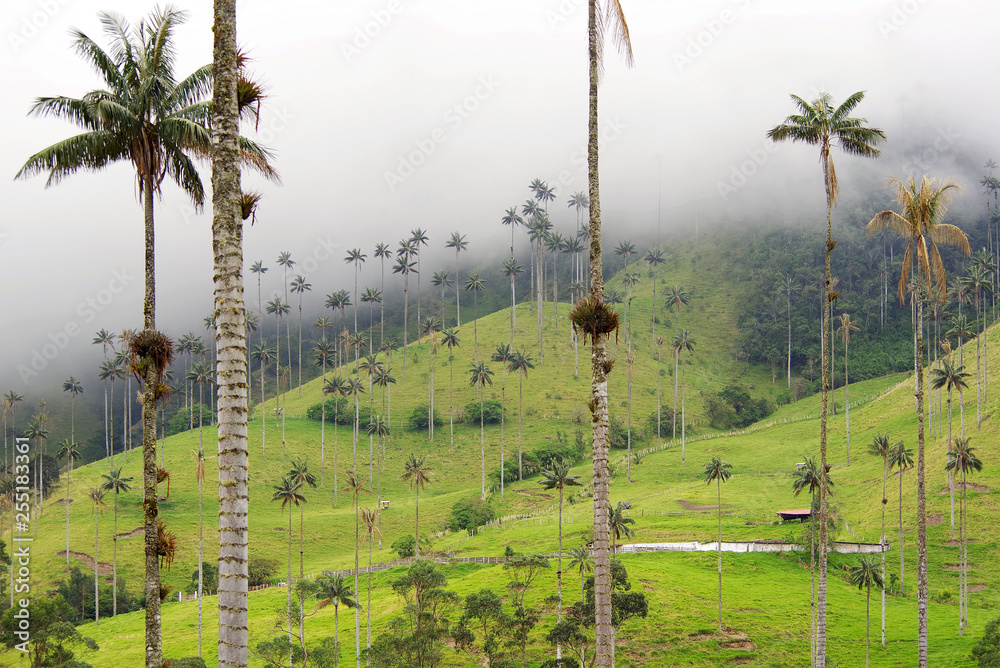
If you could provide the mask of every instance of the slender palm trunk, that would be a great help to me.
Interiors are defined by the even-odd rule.
[[[718,619],[719,631],[721,634],[723,630],[722,623],[722,570],[721,547],[721,479],[716,477],[717,487],[717,505],[718,527],[718,539],[717,543],[718,565],[717,569],[718,573]]]
[[[204,531],[203,514],[203,475],[199,474],[198,480],[199,486],[199,534],[198,579],[198,657],[202,656],[203,600],[203,535]],[[199,453],[204,453],[200,443]]]
[[[954,482],[954,470],[948,469],[948,481],[950,500],[951,540],[954,540],[955,521]],[[952,390],[949,384],[947,401],[948,409],[948,435],[947,446],[949,453],[952,449],[953,444],[952,437]]]
[[[292,515],[291,508],[289,508],[288,525],[287,533],[288,539],[287,579],[286,582],[286,609],[287,631],[289,647],[289,667],[292,668],[293,664],[293,649],[294,645],[291,622],[291,605],[292,573],[291,569],[292,561],[292,550],[291,546],[292,534]]]
[[[866,658],[865,667],[869,668],[870,638],[870,586],[868,586],[866,594]]]
[[[562,520],[563,498],[563,486],[559,485],[559,517],[558,540],[557,571],[557,623],[561,621],[562,593],[562,570],[561,566],[562,548]],[[557,659],[561,659],[561,644],[557,644]]]
[[[888,460],[886,456],[883,456],[883,476],[881,526],[880,542],[881,570],[882,582],[886,583],[885,564],[886,537],[885,530],[885,512],[887,504],[886,490],[887,482]],[[881,637],[881,646],[885,648],[886,640],[885,630],[886,626],[885,585],[881,589],[882,618]]]
[[[403,351],[402,370],[401,375],[403,380],[405,380],[406,361],[408,344],[408,280],[409,272],[404,270],[404,317],[403,340]],[[404,263],[406,262],[406,258],[404,256]]]
[[[69,562],[69,525],[70,483],[73,462],[71,457],[67,457],[69,466],[67,474],[67,479],[66,492],[64,501],[65,511],[66,533],[66,545],[65,550],[67,567]]]
[[[610,552],[608,547],[610,506],[609,495],[610,472],[608,458],[608,387],[607,374],[611,365],[608,354],[606,334],[598,332],[592,338],[592,373],[591,396],[593,442],[593,477],[595,617],[596,634],[595,647],[595,664],[597,668],[611,668],[613,664],[613,648],[614,640],[611,612]],[[588,127],[588,178],[590,206],[590,297],[598,303],[602,303],[604,290],[601,255],[601,229],[598,160],[598,31],[595,0],[589,0],[588,6],[589,104]]]
[[[218,652],[220,668],[246,666],[248,653],[247,618],[248,505],[247,391],[246,384],[246,335],[242,269],[242,220],[239,207],[240,185],[236,99],[236,70],[235,1],[216,2],[214,100],[213,127],[216,137],[213,161],[213,234],[215,253],[216,337],[219,417],[218,424],[219,508]]]
[[[675,385],[673,409],[673,419],[672,440],[676,440],[677,410],[679,386],[679,357],[680,353],[679,349],[674,349],[675,363],[675,374],[674,372]],[[682,465],[684,462],[682,458]]]
[[[453,350],[449,345],[449,366],[450,376],[449,399],[449,414],[450,436],[450,445],[454,446],[454,417],[453,394]]]
[[[977,325],[976,329],[977,355],[977,434],[981,433],[982,409],[981,410],[982,396],[982,385],[981,378],[982,374],[981,363],[981,342],[982,338],[980,328],[980,316],[979,291],[977,287],[975,294],[975,306]]]
[[[522,446],[523,441],[523,371],[519,371],[519,392],[518,437],[518,480],[522,482],[523,478]]]
[[[789,390],[791,387],[791,349],[792,333],[790,313],[790,305],[791,287],[787,293],[788,334],[787,359],[787,385]]]
[[[99,563],[98,559],[99,551],[99,518],[101,513],[100,508],[95,508],[95,541],[94,564],[94,589],[95,593],[94,602],[94,613],[95,627],[99,624],[100,613],[99,608]],[[11,590],[13,593],[13,584],[11,584]]]
[[[297,372],[298,374],[298,398],[301,398],[302,378],[302,297],[300,293],[299,314],[298,350],[297,364],[298,368]]]
[[[505,412],[505,392],[506,362],[502,361],[503,366],[502,375],[501,408],[501,433],[500,437],[501,453],[500,465],[501,499],[504,500],[505,479],[504,474],[504,464],[505,450],[504,446],[505,424],[504,414]]]
[[[366,648],[371,649],[371,602],[372,580],[372,531],[369,527],[368,539],[369,555],[368,553],[369,560],[367,578],[367,595],[366,612],[367,616],[366,625]],[[365,664],[370,666],[371,662],[370,657],[368,657]]]
[[[486,501],[485,472],[485,452],[484,429],[484,417],[483,413],[484,407],[484,387],[480,386],[479,390],[480,394],[480,399],[481,409],[480,413],[481,433],[481,492],[482,500]]]
[[[819,570],[817,604],[817,621],[816,664],[817,668],[826,668],[826,610],[827,588],[827,485],[826,481],[827,463],[827,418],[830,382],[830,360],[826,350],[827,338],[825,334],[830,316],[828,306],[832,290],[831,267],[831,251],[833,247],[832,232],[832,208],[833,194],[829,186],[830,181],[828,156],[830,149],[828,140],[824,140],[821,157],[823,163],[824,181],[827,186],[827,215],[826,244],[824,250],[824,306],[822,310],[821,333],[821,373],[820,458],[819,545]]]
[[[325,487],[325,413],[326,397],[324,392],[326,379],[325,380],[326,368],[326,354],[324,353],[322,358],[321,405],[321,480],[320,485]]]
[[[917,488],[917,524],[918,560],[918,637],[917,641],[918,659],[918,668],[927,668],[928,663],[927,630],[928,580],[927,561],[926,512],[924,408],[924,394],[923,365],[918,363],[917,376],[917,390],[916,394],[918,431]],[[922,300],[916,297],[917,322],[922,322]],[[922,350],[923,344],[922,328],[918,328],[917,351]]]
[[[898,507],[899,513],[898,523],[899,525],[899,545],[898,549],[900,556],[900,595],[905,596],[904,578],[905,572],[904,539],[903,524],[903,514],[902,493],[904,469],[901,464],[898,477],[899,481],[898,487],[899,491]]]
[[[146,608],[145,613],[145,644],[146,667],[151,668],[160,668],[162,660],[160,617],[160,584],[158,554],[158,524],[156,456],[156,411],[154,390],[157,380],[155,367],[151,364],[145,374],[142,394],[143,448],[143,492],[145,591]],[[145,266],[144,329],[147,334],[155,333],[155,271],[152,176],[145,176],[143,180],[143,189],[145,221]]]
[[[845,376],[844,380],[845,398],[845,415],[846,437],[846,445],[847,465],[850,466],[850,420],[849,413],[850,409],[849,396],[848,365],[848,356],[849,342],[845,337]]]

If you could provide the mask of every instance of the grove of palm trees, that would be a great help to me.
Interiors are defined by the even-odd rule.
[[[446,125],[412,141],[393,171],[374,170],[379,190],[343,191],[377,146],[350,138],[308,174],[294,157],[306,130],[316,148],[347,126],[318,125],[285,90],[267,34],[256,30],[255,10],[219,0],[212,12],[167,6],[82,16],[51,62],[89,68],[84,85],[35,80],[24,128],[45,124],[52,132],[15,156],[15,186],[69,216],[81,209],[76,182],[111,182],[129,210],[131,250],[116,257],[136,279],[78,323],[44,363],[0,367],[4,448],[0,482],[0,666],[452,667],[773,666],[1000,666],[1000,563],[995,559],[998,419],[989,377],[1000,362],[995,294],[1000,290],[1000,185],[983,136],[940,146],[924,136],[930,112],[880,79],[796,91],[796,76],[744,102],[753,112],[753,148],[711,190],[717,202],[682,184],[701,168],[696,161],[654,170],[629,153],[648,131],[635,90],[651,90],[650,16],[673,10],[597,0],[546,15],[554,42],[573,38],[572,114],[552,126],[572,126],[570,170],[528,151],[498,172],[474,172],[476,160],[500,160],[461,143],[516,87],[526,117],[545,116],[502,63],[442,116]],[[416,15],[390,2],[339,44],[331,71],[350,106],[361,96],[353,78],[373,76]],[[700,21],[711,41],[675,51],[670,76],[710,77],[713,57],[753,21],[715,32],[711,18]],[[434,184],[453,153],[465,156],[470,183]],[[326,196],[323,237],[316,237],[302,183]],[[424,113],[400,88],[393,112]],[[392,127],[380,109],[351,128]],[[485,27],[459,11],[448,31]],[[909,116],[903,125],[885,112],[892,96]],[[347,215],[339,200],[364,200],[362,216]],[[545,91],[554,101],[570,95],[562,82]],[[535,140],[560,155],[558,138]],[[305,204],[288,207],[288,190]]]

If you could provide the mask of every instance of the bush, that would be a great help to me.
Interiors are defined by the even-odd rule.
[[[1000,667],[1000,617],[989,622],[986,626],[981,639],[973,648],[971,654],[972,658],[976,660],[979,668],[996,668]]]
[[[272,578],[278,567],[280,565],[278,561],[259,557],[250,557],[248,564],[248,585],[252,587],[264,585]]]
[[[773,412],[773,407],[766,398],[753,399],[747,390],[739,385],[731,384],[717,394],[709,394],[705,396],[705,404],[707,416],[712,426],[721,429],[743,428],[761,420]]]
[[[197,430],[199,423],[199,408],[201,411],[203,428],[213,424],[215,417],[211,405],[195,404],[190,410],[182,408],[177,411],[169,421],[166,427],[166,435],[169,436],[188,431],[193,415],[193,428]]]
[[[673,432],[673,409],[666,406],[661,406],[659,420],[659,432],[658,436],[661,438],[667,438],[672,436]],[[651,434],[657,434],[657,429],[658,423],[657,414],[654,410],[647,418],[645,422],[645,432]],[[680,430],[680,424],[678,424],[678,430]]]
[[[493,399],[483,401],[482,408],[483,423],[488,424],[500,423],[503,411],[503,407],[500,401]],[[464,409],[464,420],[469,424],[479,424],[480,420],[480,401],[474,401],[467,404]]]
[[[625,449],[628,447],[628,430],[625,422],[617,416],[611,416],[609,419],[609,427],[608,431],[610,448]],[[643,439],[642,433],[637,427],[639,421],[635,421],[632,426],[631,433],[631,439],[633,444]],[[654,416],[654,433],[655,431],[655,414]]]
[[[390,547],[390,549],[396,552],[400,558],[414,557],[415,553],[416,540],[414,536],[407,534],[396,540]]]
[[[412,427],[416,429],[426,429],[428,426],[428,404],[424,403],[414,408],[409,417],[409,422]],[[443,420],[436,409],[433,412],[433,423],[435,427],[443,426]]]
[[[216,562],[202,562],[203,580],[203,591],[207,594],[218,590],[218,579],[217,566]],[[188,588],[189,593],[196,593],[198,588],[198,570],[196,567],[191,574],[191,582]]]
[[[325,413],[326,423],[331,424],[336,420],[336,424],[347,426],[354,424],[355,410],[354,400],[346,397],[328,397],[325,401],[326,406]],[[360,402],[358,413],[358,424],[363,427],[369,424],[371,417],[370,409],[364,402]],[[307,418],[319,421],[322,417],[322,403],[316,403],[309,407],[306,412]]]
[[[484,525],[494,518],[495,514],[491,506],[477,497],[457,501],[452,507],[450,517],[449,527],[451,531],[458,531],[472,529]]]
[[[163,668],[206,668],[206,665],[203,659],[199,657],[184,657],[186,658],[173,659],[163,658]]]

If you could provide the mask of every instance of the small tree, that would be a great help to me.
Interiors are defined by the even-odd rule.
[[[703,473],[706,484],[716,481],[717,485],[718,540],[717,544],[718,560],[718,622],[720,634],[722,631],[722,570],[721,547],[721,514],[722,510],[721,499],[721,483],[729,480],[731,476],[731,464],[721,461],[718,457],[714,457],[705,464]]]
[[[866,659],[865,666],[868,668],[869,664],[870,629],[870,595],[872,586],[878,589],[883,588],[884,584],[880,571],[879,563],[873,557],[861,556],[857,565],[850,569],[851,582],[861,590],[866,590]]]

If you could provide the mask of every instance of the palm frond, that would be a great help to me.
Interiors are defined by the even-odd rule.
[[[174,89],[168,101],[168,106],[179,109],[190,106],[207,97],[211,97],[213,82],[213,68],[211,64],[206,64],[178,83]]]
[[[205,126],[186,118],[178,117],[169,117],[161,120],[159,127],[161,139],[167,148],[171,146],[193,152],[200,157],[209,157],[211,150],[211,133]]]
[[[930,229],[930,238],[937,244],[944,244],[956,247],[961,252],[966,256],[970,255],[971,251],[967,236],[961,229],[953,225],[947,224],[937,224]]]
[[[240,136],[239,143],[242,163],[250,167],[258,172],[267,179],[277,184],[281,183],[280,175],[275,168],[271,165],[271,161],[275,156],[273,150],[266,148],[247,138]]]
[[[101,128],[93,116],[91,107],[85,100],[65,97],[42,97],[35,100],[28,112],[30,116],[44,117],[51,116],[67,120],[84,129],[95,130]]]
[[[14,178],[19,179],[49,171],[46,187],[57,184],[64,178],[81,170],[100,170],[115,161],[129,159],[129,147],[112,133],[101,131],[82,133],[59,142],[31,156]]]
[[[166,172],[171,178],[192,200],[197,210],[201,210],[204,204],[205,194],[204,187],[193,162],[183,151],[175,148],[167,151],[166,160]]]
[[[904,254],[898,287],[898,291],[900,304],[904,304],[909,281],[912,263],[912,258],[913,242],[912,241],[907,246]]]
[[[75,37],[74,47],[78,54],[91,64],[94,69],[101,75],[108,87],[114,90],[119,90],[123,88],[121,77],[121,72],[117,67],[115,59],[105,51],[84,33],[75,29],[72,33]]]

